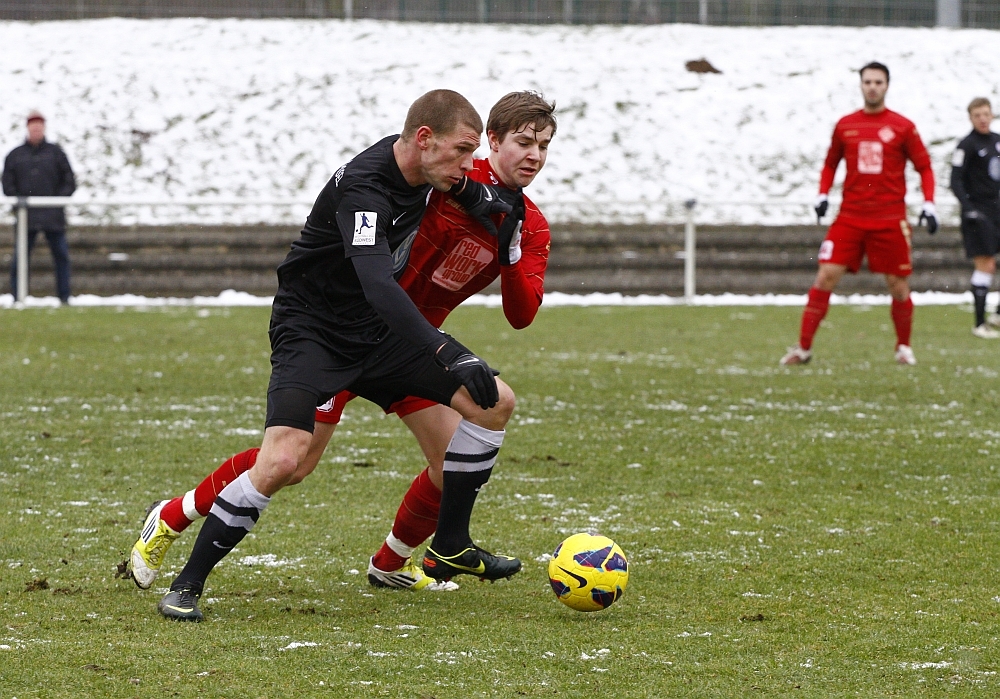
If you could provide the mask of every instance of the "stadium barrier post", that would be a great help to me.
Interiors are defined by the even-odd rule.
[[[686,211],[685,234],[684,241],[685,245],[684,262],[684,297],[687,304],[693,303],[695,294],[695,267],[696,233],[694,218],[694,212],[697,202],[694,198],[684,201]]]
[[[563,0],[563,23],[568,24],[574,24],[574,0]]]
[[[936,0],[936,25],[940,27],[962,28],[962,4],[961,0]]]
[[[353,0],[343,0],[343,12],[345,20],[353,20]]]
[[[27,298],[28,290],[28,216],[27,197],[18,197],[16,205],[16,243],[17,273],[16,304],[21,307]]]

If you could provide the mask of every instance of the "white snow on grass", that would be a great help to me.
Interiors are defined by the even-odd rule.
[[[944,661],[939,662],[920,662],[900,663],[900,667],[904,669],[911,669],[915,670],[924,669],[944,669],[952,666],[953,662]]]
[[[726,293],[719,295],[697,295],[688,303],[683,297],[660,295],[645,295],[629,296],[617,293],[567,294],[560,292],[545,293],[542,308],[603,306],[803,306],[807,299],[806,295],[784,294],[766,294],[750,295]],[[188,307],[271,306],[274,297],[255,296],[248,293],[228,290],[215,297],[197,296],[190,298],[168,297],[145,297],[131,294],[103,297],[92,295],[82,295],[70,298],[73,307]],[[972,303],[971,293],[913,292],[912,297],[915,305],[955,305]],[[891,297],[887,294],[865,294],[835,295],[830,298],[833,305],[876,306],[890,305]],[[476,295],[464,301],[464,305],[498,308],[502,306],[501,295]],[[59,300],[55,297],[28,297],[23,308],[59,308]],[[0,309],[16,308],[11,294],[0,294]],[[988,298],[988,305],[992,307],[1000,301],[1000,295],[994,291]],[[680,409],[665,406],[660,409]]]
[[[254,556],[244,556],[239,559],[239,563],[248,567],[259,566],[272,568],[277,567],[286,567],[298,565],[302,558],[288,559],[280,559],[274,554],[263,554]]]
[[[72,209],[72,219],[156,222],[301,222],[316,194],[339,165],[378,139],[400,129],[409,103],[427,89],[450,88],[463,92],[484,115],[498,98],[510,90],[536,89],[558,102],[559,126],[548,164],[530,191],[552,220],[663,221],[681,219],[684,199],[714,200],[697,214],[702,221],[809,223],[819,171],[836,119],[860,107],[857,68],[875,58],[893,70],[888,105],[915,121],[931,150],[940,190],[945,186],[954,140],[970,131],[964,107],[973,96],[1000,96],[998,33],[985,30],[799,27],[741,28],[687,25],[579,26],[473,25],[326,20],[106,20],[70,22],[0,22],[0,95],[0,145],[5,151],[23,141],[25,113],[37,107],[47,114],[50,138],[64,145],[79,177],[78,199],[123,198],[162,201],[195,198],[299,201],[292,208],[269,205],[194,209],[181,206]],[[685,61],[705,57],[723,73],[700,75],[685,71]],[[952,196],[939,190],[939,202],[951,208]],[[911,193],[918,202],[917,179],[910,171]],[[760,207],[763,199],[779,199],[786,204]]]

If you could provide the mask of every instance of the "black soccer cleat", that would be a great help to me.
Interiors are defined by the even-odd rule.
[[[172,590],[165,595],[158,604],[158,611],[165,617],[178,621],[189,621],[200,622],[205,617],[196,604],[201,594],[189,588],[183,588],[178,590]]]
[[[494,555],[477,546],[473,545],[452,556],[442,556],[428,547],[423,560],[422,567],[425,575],[438,580],[448,580],[457,574],[471,574],[490,581],[509,578],[521,570],[521,563],[519,559],[503,555]]]

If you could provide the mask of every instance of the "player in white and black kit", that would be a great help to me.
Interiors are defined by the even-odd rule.
[[[432,189],[451,191],[456,201],[488,229],[497,230],[489,215],[511,212],[494,189],[467,178],[484,124],[467,99],[452,91],[436,90],[422,96],[410,107],[402,134],[383,139],[339,169],[317,198],[300,237],[278,270],[279,288],[274,300],[269,332],[272,350],[264,439],[254,467],[226,486],[219,494],[197,538],[190,558],[157,608],[167,618],[199,621],[203,615],[196,605],[211,569],[249,533],[274,493],[288,483],[306,455],[313,435],[315,408],[345,389],[387,408],[405,396],[418,396],[453,407],[463,417],[447,449],[438,532],[444,531],[436,553],[447,578],[458,572],[473,572],[490,580],[511,576],[521,568],[518,559],[490,554],[473,544],[467,528],[477,492],[488,479],[514,406],[514,394],[482,359],[427,321],[395,280],[393,255],[422,218]]]
[[[994,118],[989,100],[976,97],[967,108],[974,130],[958,144],[952,159],[951,188],[961,206],[961,229],[966,255],[973,260],[974,268],[971,280],[975,311],[975,324],[972,334],[984,339],[1000,339],[1000,306],[996,314],[986,315],[986,300],[996,269],[996,256],[1000,250],[1000,135],[991,131],[990,127]]]

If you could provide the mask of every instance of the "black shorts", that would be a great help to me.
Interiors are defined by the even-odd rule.
[[[350,358],[319,333],[311,333],[306,329],[293,329],[285,327],[278,333],[272,333],[271,375],[268,390],[266,427],[282,425],[311,430],[315,408],[346,389],[377,404],[387,411],[392,404],[408,396],[419,396],[447,406],[462,384],[456,377],[439,366],[429,354],[406,340],[390,332],[359,359]],[[350,355],[357,356],[355,346]]]
[[[968,258],[980,256],[996,256],[1000,250],[1000,216],[988,214],[978,209],[976,218],[970,218],[963,216],[961,224],[961,231],[966,254]]]

